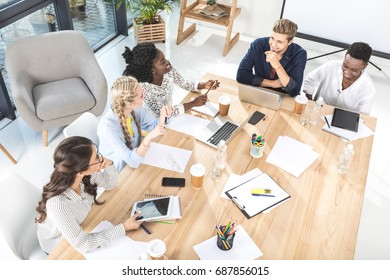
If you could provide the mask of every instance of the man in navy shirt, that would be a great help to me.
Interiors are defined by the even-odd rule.
[[[270,37],[259,38],[252,42],[250,47],[247,53],[240,63],[237,73],[236,80],[241,83],[255,86],[259,86],[273,88],[285,92],[291,96],[295,96],[299,94],[301,87],[307,58],[307,54],[305,50],[297,44],[292,42],[296,34],[298,28],[295,23],[287,19],[279,19],[275,23]]]

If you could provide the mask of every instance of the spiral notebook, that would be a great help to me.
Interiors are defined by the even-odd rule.
[[[236,205],[241,211],[248,219],[254,216],[272,208],[279,205],[290,198],[290,195],[280,186],[266,173],[262,173],[262,174],[243,183],[239,185],[234,188],[227,191],[225,193]],[[253,189],[266,189],[270,190],[269,195],[259,195],[253,194]]]

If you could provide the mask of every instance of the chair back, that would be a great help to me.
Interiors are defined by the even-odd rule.
[[[41,248],[38,241],[37,234],[37,226],[35,222],[36,213],[35,209],[41,197],[41,190],[27,181],[23,178],[16,174],[10,172],[0,177],[0,193],[2,198],[3,198],[0,204],[0,230],[7,244],[17,258],[25,260],[28,259],[43,259],[47,256]]]
[[[97,133],[98,122],[98,118],[93,114],[89,112],[85,112],[79,117],[74,121],[66,127],[64,128],[63,133],[65,137],[66,138],[72,136],[81,136],[86,137],[93,141],[98,147],[99,143],[99,139]]]

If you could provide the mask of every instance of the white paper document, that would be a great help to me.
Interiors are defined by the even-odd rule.
[[[95,250],[84,255],[87,260],[138,260],[140,255],[145,252],[148,242],[142,242],[133,240],[127,236],[123,236],[111,242],[108,246],[101,248],[95,249]],[[103,221],[97,225],[91,232],[98,232],[104,230],[113,226],[109,221]]]
[[[364,120],[360,117],[359,122],[358,131],[356,132],[341,128],[337,127],[331,125],[333,115],[327,115],[326,117],[330,126],[330,129],[326,123],[325,124],[322,128],[322,130],[323,130],[338,136],[348,141],[353,141],[362,138],[370,136],[374,134],[374,132],[364,124]],[[324,120],[325,121],[324,117],[322,117]]]
[[[190,158],[192,151],[174,147],[152,142],[150,146],[149,150],[145,156],[143,163],[149,165],[161,168],[178,172],[183,173]]]
[[[229,176],[220,195],[222,198],[229,199],[229,197],[224,193],[227,191],[233,188],[250,180],[262,174],[263,172],[258,168],[256,168],[252,170],[240,176],[240,175],[232,173]]]
[[[218,114],[219,110],[219,104],[213,103],[209,101],[205,104],[206,105],[194,107],[190,108],[194,111],[214,117]]]
[[[291,138],[287,136],[279,136],[276,142],[266,160],[269,163],[279,167],[289,173],[296,177],[298,177],[316,160],[319,155],[318,153],[312,150],[312,147],[297,140]]]
[[[242,226],[240,225],[235,235],[233,246],[230,250],[226,251],[221,250],[217,246],[217,236],[214,236],[207,240],[194,246],[193,247],[198,256],[202,260],[253,260],[258,258],[262,256],[263,254],[256,244],[251,238]]]
[[[208,125],[209,125],[210,121],[209,120],[198,117],[188,114],[183,114],[172,118],[172,120],[168,123],[167,127],[170,129],[195,137]]]

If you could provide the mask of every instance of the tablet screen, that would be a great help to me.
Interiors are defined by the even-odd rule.
[[[331,125],[337,127],[349,130],[356,132],[358,131],[359,119],[360,116],[359,113],[349,111],[338,108],[335,108],[334,111]]]
[[[171,197],[163,197],[165,198],[160,198],[156,199],[141,201],[135,203],[133,209],[133,214],[136,212],[141,211],[141,213],[139,217],[143,217],[139,219],[139,220],[143,221],[162,218],[170,215],[170,211]]]

